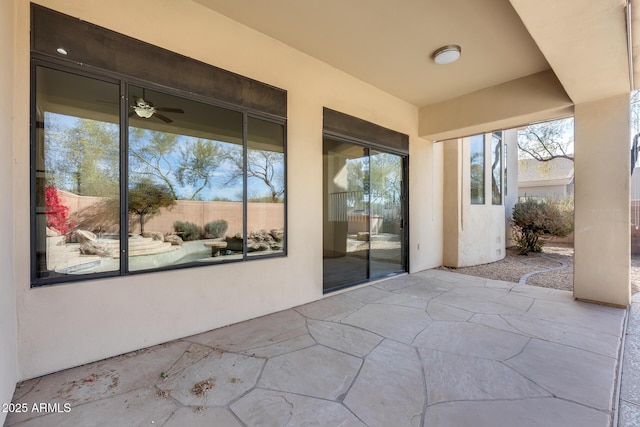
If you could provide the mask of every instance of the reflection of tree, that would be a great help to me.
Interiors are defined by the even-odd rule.
[[[140,233],[144,232],[145,218],[158,215],[160,207],[172,207],[175,203],[175,199],[168,188],[164,185],[155,183],[148,178],[143,178],[132,186],[129,190],[129,200],[128,209],[130,213],[138,215],[140,224]]]
[[[248,149],[247,154],[247,178],[256,178],[263,182],[269,189],[269,201],[273,203],[280,202],[285,191],[284,178],[284,154],[279,152],[252,149]],[[232,171],[227,181],[228,184],[243,177],[243,164],[242,147],[235,146],[225,151],[224,157],[233,165]]]
[[[471,159],[470,173],[471,179],[471,189],[477,191],[481,197],[483,193],[484,173],[484,154],[481,152],[477,152],[472,154]]]
[[[502,155],[501,151],[502,145],[499,139],[494,138],[492,142],[493,144],[492,167],[492,204],[501,204],[502,202],[501,180],[502,164]]]
[[[218,167],[221,161],[220,150],[213,142],[200,139],[194,142],[187,142],[184,147],[180,149],[181,157],[179,166],[176,172],[176,177],[181,186],[187,185],[198,188],[192,194],[190,199],[194,200],[200,191],[209,185],[212,172]]]
[[[370,157],[371,168],[370,171],[371,189],[372,193],[386,204],[397,205],[400,201],[402,176],[401,157],[384,153],[376,153]]]
[[[401,158],[394,155],[383,153],[375,153],[367,159],[360,158],[360,159],[349,160],[347,164],[347,191],[364,191],[369,193],[379,201],[384,204],[396,204],[400,202],[401,194],[402,173]]]
[[[114,124],[85,119],[63,120],[61,116],[49,113],[47,126],[45,130],[45,167],[48,181],[57,187],[76,194],[88,196],[112,196],[118,192],[119,174],[119,145],[118,126]]]
[[[207,140],[190,138],[170,133],[147,130],[136,128],[130,128],[130,142],[131,176],[138,177],[143,176],[164,183],[174,199],[196,199],[202,191],[210,185],[213,174],[222,161],[221,152],[217,142]],[[189,188],[187,194],[178,194],[179,187],[184,191]]]
[[[156,178],[163,182],[168,188],[174,199],[178,198],[173,184],[172,173],[173,164],[169,158],[173,151],[177,143],[178,135],[168,133],[139,129],[141,128],[130,128],[130,146],[129,153],[132,161],[130,166],[132,174]]]

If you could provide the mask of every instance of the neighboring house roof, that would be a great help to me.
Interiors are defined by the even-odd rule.
[[[572,183],[574,178],[574,165],[573,161],[563,158],[558,158],[544,162],[538,161],[534,159],[518,159],[518,187],[531,187],[557,185],[568,185]]]

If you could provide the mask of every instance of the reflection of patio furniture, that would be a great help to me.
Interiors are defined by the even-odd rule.
[[[220,251],[227,248],[227,242],[223,241],[208,241],[203,243],[205,247],[210,247],[212,251],[212,257],[215,257],[220,256]]]

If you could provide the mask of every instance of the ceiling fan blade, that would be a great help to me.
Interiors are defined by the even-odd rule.
[[[184,110],[177,108],[158,107],[155,107],[156,111],[166,112],[177,113],[184,113]]]
[[[174,121],[163,115],[157,113],[157,112],[155,113],[154,113],[153,117],[157,117],[158,118],[166,123],[171,123]]]
[[[129,117],[134,117],[132,116],[136,115],[135,111],[133,111],[129,113],[128,116]]]

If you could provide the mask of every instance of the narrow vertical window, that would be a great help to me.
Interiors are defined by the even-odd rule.
[[[491,137],[492,160],[491,161],[492,167],[491,171],[492,183],[492,205],[502,205],[502,180],[503,168],[502,145],[502,132],[494,132]]]
[[[508,146],[507,144],[503,144],[504,148],[504,196],[507,197],[508,195]]]
[[[252,117],[248,117],[246,164],[247,190],[247,252],[249,256],[262,255],[283,252],[284,247],[285,199],[285,184],[284,125]]]
[[[471,137],[470,156],[470,180],[471,204],[485,204],[485,189],[484,185],[485,179],[485,154],[484,135],[476,135]]]
[[[120,143],[119,136],[119,85],[43,67],[36,67],[35,74],[34,143],[33,147],[34,175],[32,179],[32,201],[35,205],[35,217],[32,224],[35,244],[34,277],[36,281],[71,275],[80,275],[120,271],[120,265],[117,257],[120,231],[119,162]]]

